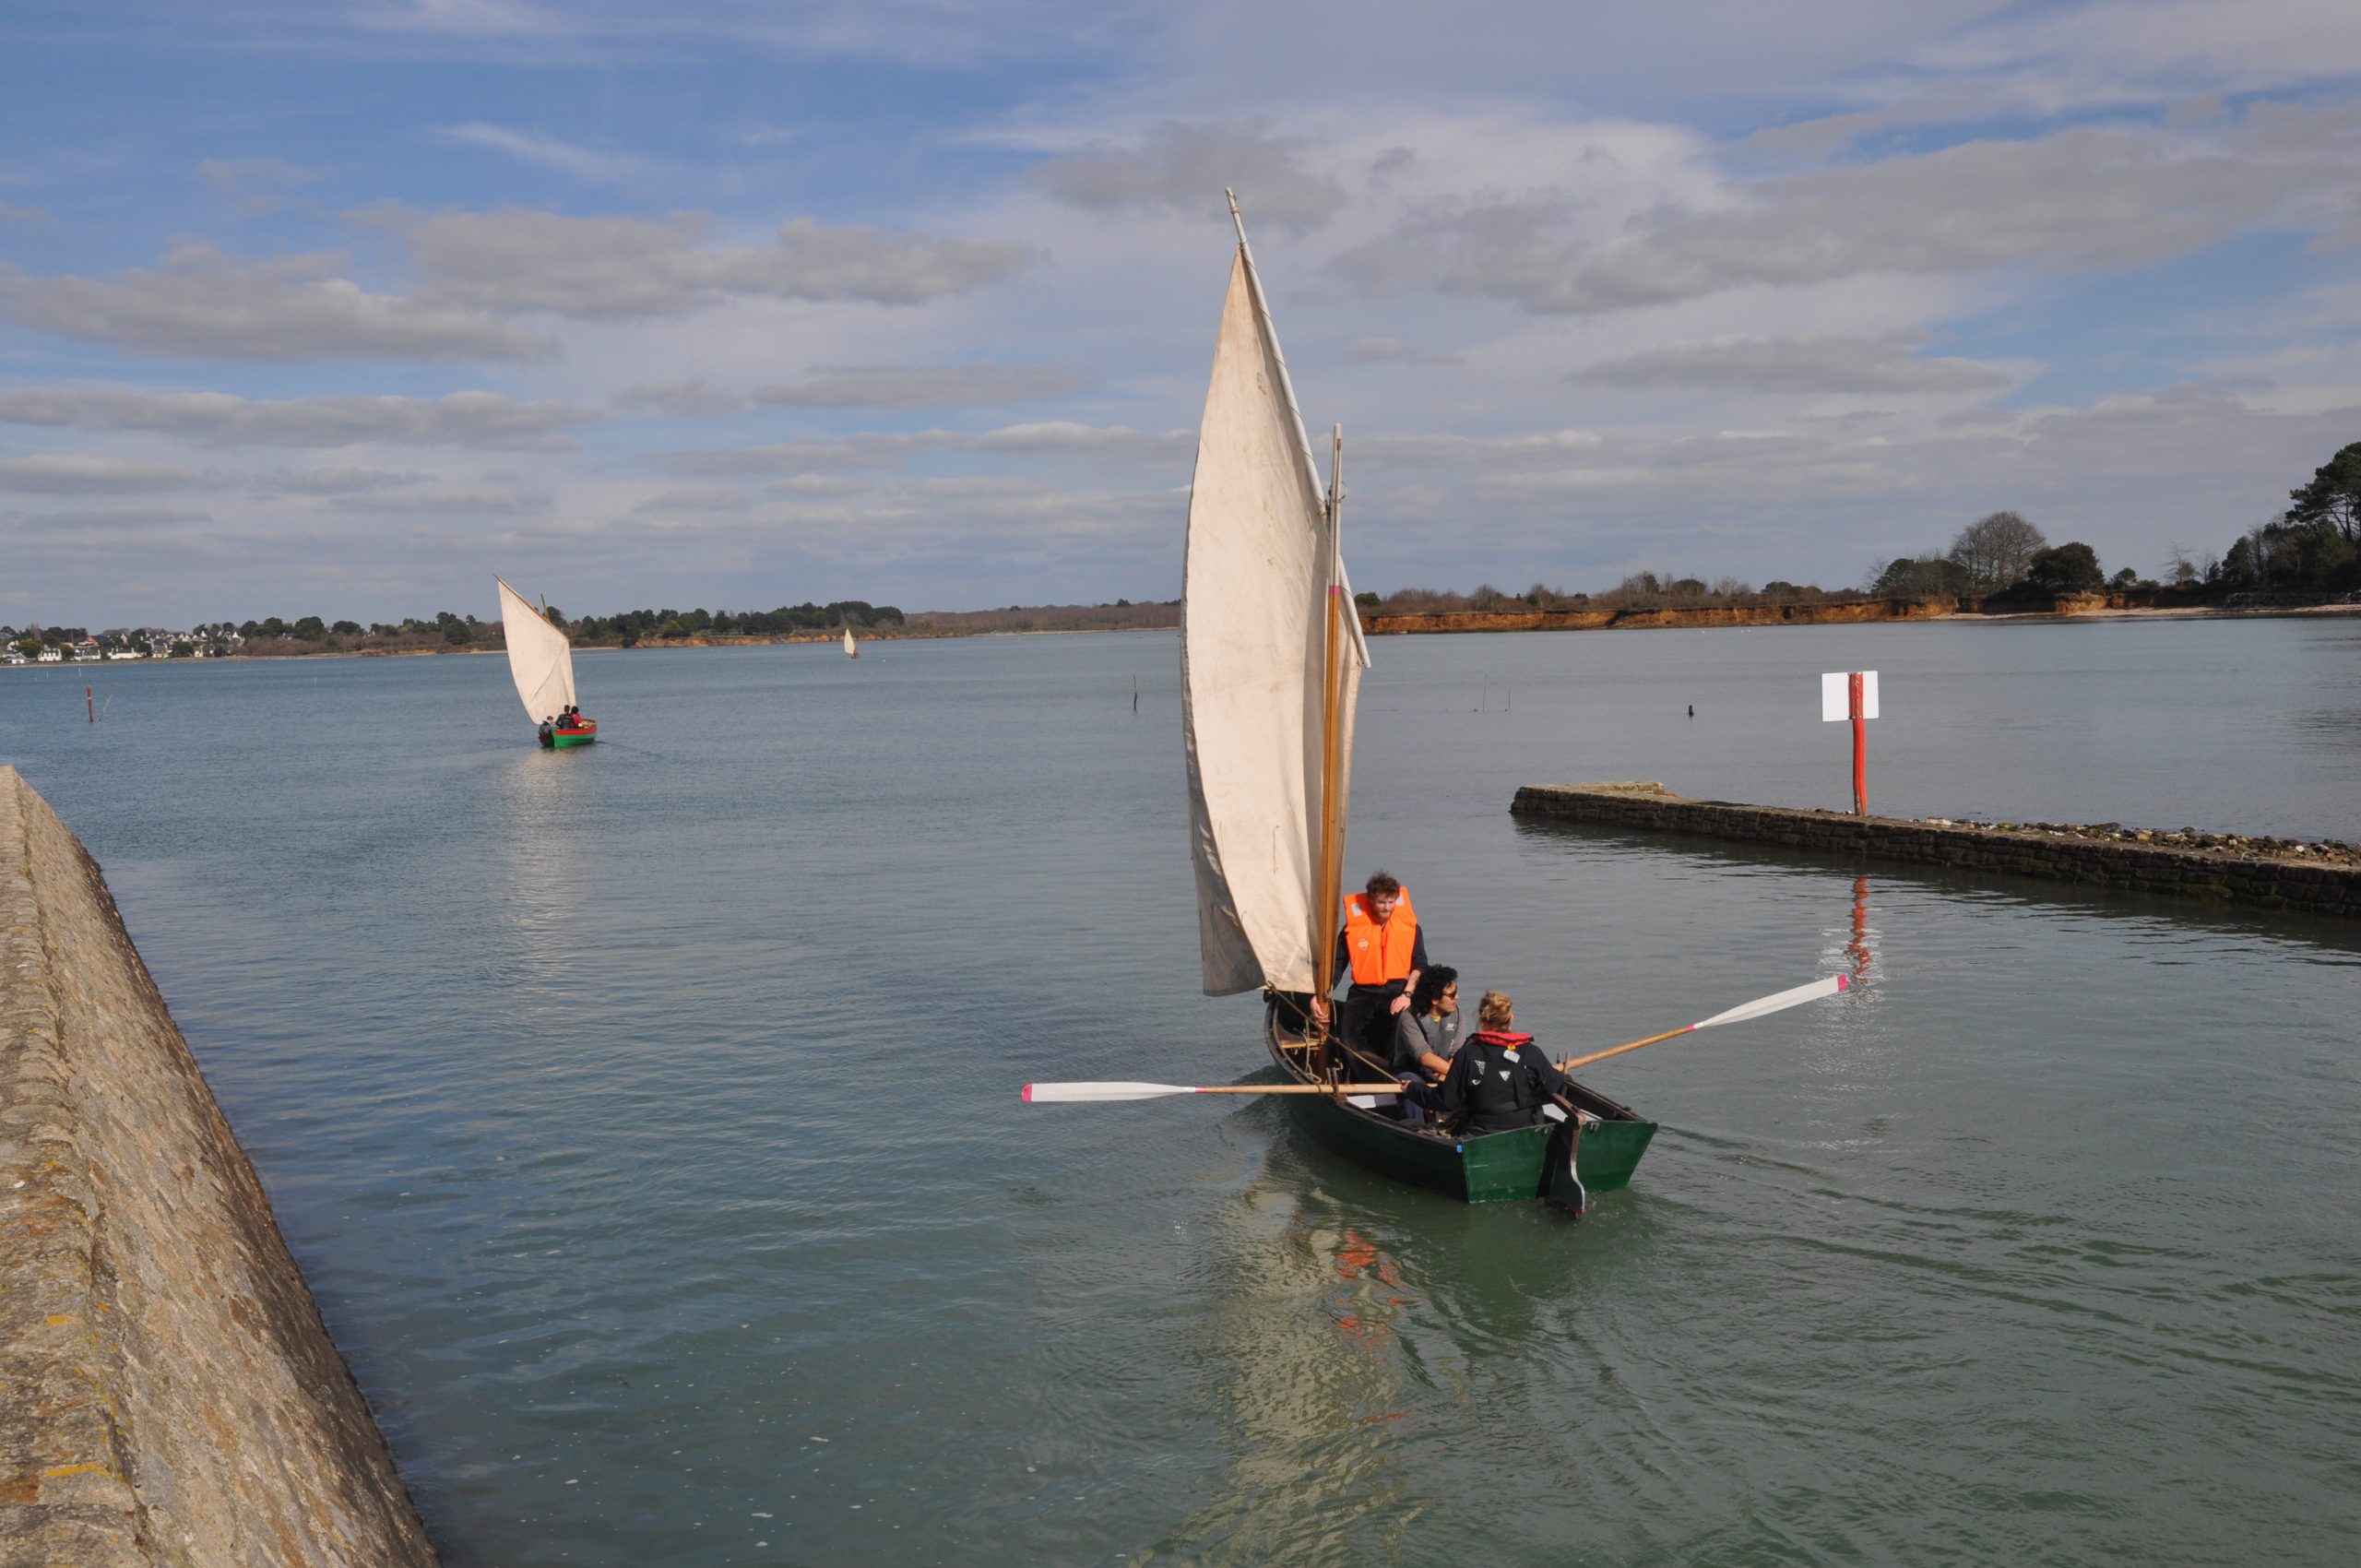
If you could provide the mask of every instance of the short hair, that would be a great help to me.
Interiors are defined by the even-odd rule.
[[[1431,966],[1420,973],[1419,982],[1413,994],[1412,1004],[1414,1011],[1424,1012],[1430,1008],[1443,992],[1455,984],[1458,979],[1458,970],[1447,966]]]
[[[1504,1029],[1513,1022],[1513,1008],[1512,999],[1504,993],[1488,991],[1482,995],[1477,1007],[1477,1018],[1480,1028],[1486,1030]]]
[[[1365,885],[1365,893],[1371,897],[1382,896],[1398,897],[1402,889],[1399,881],[1384,871],[1379,870],[1372,873]]]

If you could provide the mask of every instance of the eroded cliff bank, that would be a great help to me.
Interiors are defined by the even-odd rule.
[[[264,1193],[124,928],[95,861],[15,769],[0,766],[0,1565],[433,1564],[435,1557],[374,1420],[279,1232]]]
[[[1538,609],[1392,614],[1382,612],[1364,612],[1364,629],[1371,635],[1564,630],[1831,624],[1933,619],[1952,613],[1952,608],[1907,600],[1877,600],[1853,602],[1636,610]]]

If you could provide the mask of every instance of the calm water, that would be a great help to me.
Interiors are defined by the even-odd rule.
[[[1228,1081],[1259,1063],[1256,1003],[1197,995],[1172,638],[1159,635],[888,645],[853,664],[823,647],[584,656],[580,684],[608,739],[588,752],[541,754],[491,658],[0,671],[0,743],[99,855],[451,1563],[1636,1562],[2347,1563],[2361,1514],[2361,930],[1512,823],[1503,808],[1519,782],[1654,777],[1693,795],[1842,806],[1848,788],[1845,727],[1815,722],[1821,669],[1880,668],[1887,714],[1870,731],[1873,808],[2361,837],[2361,621],[1987,626],[1382,639],[1366,689],[1352,869],[1384,863],[1415,887],[1436,949],[1557,1045],[1600,1048],[1842,968],[1866,981],[1850,998],[1633,1054],[1591,1077],[1665,1123],[1635,1184],[1572,1227],[1532,1206],[1468,1207],[1390,1185],[1327,1157],[1265,1103],[1025,1109],[1014,1091],[1034,1076]],[[112,711],[84,723],[86,680]]]

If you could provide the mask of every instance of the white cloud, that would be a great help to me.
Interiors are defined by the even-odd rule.
[[[1346,350],[1343,356],[1347,362],[1357,363],[1376,363],[1397,362],[1418,365],[1446,365],[1463,362],[1460,355],[1417,350],[1396,339],[1386,337],[1371,337],[1356,339]]]
[[[671,454],[667,466],[677,474],[711,476],[787,474],[806,470],[832,470],[845,469],[889,469],[899,465],[919,442],[918,436],[878,433],[835,439],[800,438],[752,446],[694,450]]]
[[[516,0],[365,0],[350,13],[355,25],[369,29],[473,38],[543,38],[573,32],[574,25],[557,10]]]
[[[64,494],[123,494],[151,493],[187,489],[208,481],[197,471],[180,465],[137,461],[104,456],[78,454],[48,454],[0,459],[0,491],[26,493]]]
[[[364,469],[356,467],[324,466],[291,472],[282,472],[255,481],[257,493],[280,495],[327,496],[368,493],[425,483],[428,475],[416,472]]]
[[[397,296],[368,294],[345,276],[346,258],[320,253],[247,263],[198,243],[174,248],[156,270],[132,269],[106,281],[70,276],[42,278],[0,275],[0,308],[26,326],[71,339],[174,356],[291,362],[370,357],[435,360],[530,359],[554,351],[552,340],[475,309],[421,303]]]
[[[1530,309],[1580,312],[1686,299],[1748,283],[1809,284],[1865,272],[1965,273],[2025,263],[2071,270],[2111,270],[2154,264],[2219,240],[2284,207],[2297,184],[2248,160],[2174,146],[2153,133],[2091,126],[2023,142],[1975,142],[1923,154],[1767,180],[1750,188],[1744,209],[1667,216],[1646,232],[1574,264],[1570,255],[1555,278],[1524,279],[1504,292]]]
[[[1090,211],[1127,211],[1189,217],[1226,216],[1225,188],[1233,188],[1253,221],[1291,232],[1308,232],[1327,223],[1346,203],[1346,193],[1335,177],[1305,167],[1306,142],[1275,133],[1265,124],[1197,124],[1169,121],[1146,129],[1131,147],[1099,144],[1038,164],[1029,175],[1035,185],[1061,202]]]
[[[1621,387],[1649,389],[1726,386],[1757,393],[1868,393],[1889,394],[1992,392],[2011,385],[2010,377],[1967,359],[1921,358],[1905,342],[1824,337],[1806,339],[1737,338],[1673,345],[1596,363],[1569,377]]]
[[[1073,389],[1085,384],[1085,378],[1059,367],[977,362],[959,365],[823,367],[800,381],[756,388],[750,398],[756,405],[835,408],[860,407],[910,410],[985,405],[1036,399]]]
[[[478,122],[443,127],[435,134],[444,140],[496,151],[528,165],[549,169],[581,180],[608,182],[634,179],[650,172],[647,160],[634,155],[587,148],[549,136]]]
[[[646,384],[630,387],[611,399],[614,407],[623,410],[654,412],[675,418],[706,417],[740,410],[746,406],[746,399],[739,395],[710,387],[701,376],[660,383]]]
[[[707,248],[701,243],[709,220],[700,213],[674,213],[660,220],[621,217],[578,218],[521,208],[421,216],[389,207],[374,213],[407,234],[423,279],[421,296],[445,305],[489,312],[543,312],[583,318],[618,321],[682,315],[742,296],[818,302],[856,301],[904,306],[971,291],[1015,275],[1035,258],[1031,248],[1003,241],[896,233],[862,225],[825,227],[805,218],[781,224],[773,244]]]
[[[811,497],[838,497],[855,493],[868,487],[860,481],[842,475],[801,473],[765,482],[761,488],[766,494]]]
[[[2026,139],[1987,139],[1695,190],[1633,206],[1624,232],[1603,227],[1595,199],[1578,184],[1532,186],[1415,200],[1386,232],[1332,257],[1330,270],[1369,294],[1426,290],[1506,302],[1536,314],[1584,314],[1688,301],[1746,286],[1800,287],[1877,273],[1931,276],[1992,273],[2010,267],[2097,274],[2160,264],[2266,223],[2325,231],[2354,220],[2356,196],[2349,171],[2361,157],[2361,125],[2351,108],[2306,109],[2259,104],[2239,125],[2189,133],[2126,125],[2077,126]]]
[[[595,410],[569,404],[520,402],[488,391],[457,392],[433,398],[346,396],[279,400],[251,400],[224,392],[150,393],[115,386],[30,386],[0,393],[0,422],[37,425],[140,431],[234,445],[333,447],[374,443],[524,450],[558,450],[572,445],[558,433],[597,420]]]
[[[211,514],[201,511],[136,508],[79,509],[72,512],[0,513],[0,519],[31,531],[101,535],[123,532],[140,533],[209,522]]]
[[[423,517],[511,517],[541,515],[549,509],[544,497],[509,490],[481,489],[408,493],[397,494],[350,494],[334,503],[338,511],[356,515]]]
[[[893,469],[929,450],[1040,457],[1067,456],[1121,463],[1186,463],[1196,441],[1193,431],[1146,433],[1125,426],[1093,426],[1074,422],[1053,421],[1010,425],[979,434],[935,430],[903,433],[872,432],[834,439],[799,439],[746,447],[706,449],[673,454],[668,462],[676,473],[710,475],[784,473],[799,469]]]
[[[1192,430],[1146,432],[1121,425],[1096,426],[1070,421],[1049,421],[1011,425],[972,436],[950,437],[944,444],[963,449],[988,453],[1062,454],[1122,462],[1154,463],[1175,460],[1185,464],[1195,450],[1198,434]]]
[[[743,492],[712,487],[664,491],[649,496],[631,508],[635,514],[643,515],[664,512],[741,512],[753,505],[753,500]]]

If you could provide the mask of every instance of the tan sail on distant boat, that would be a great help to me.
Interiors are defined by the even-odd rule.
[[[578,715],[569,636],[504,581],[495,576],[512,678],[529,718],[537,724],[540,746],[552,749],[569,749],[592,743],[597,739],[598,724]]]
[[[856,659],[860,656],[851,628],[848,623],[843,629],[843,647],[848,657]]]

